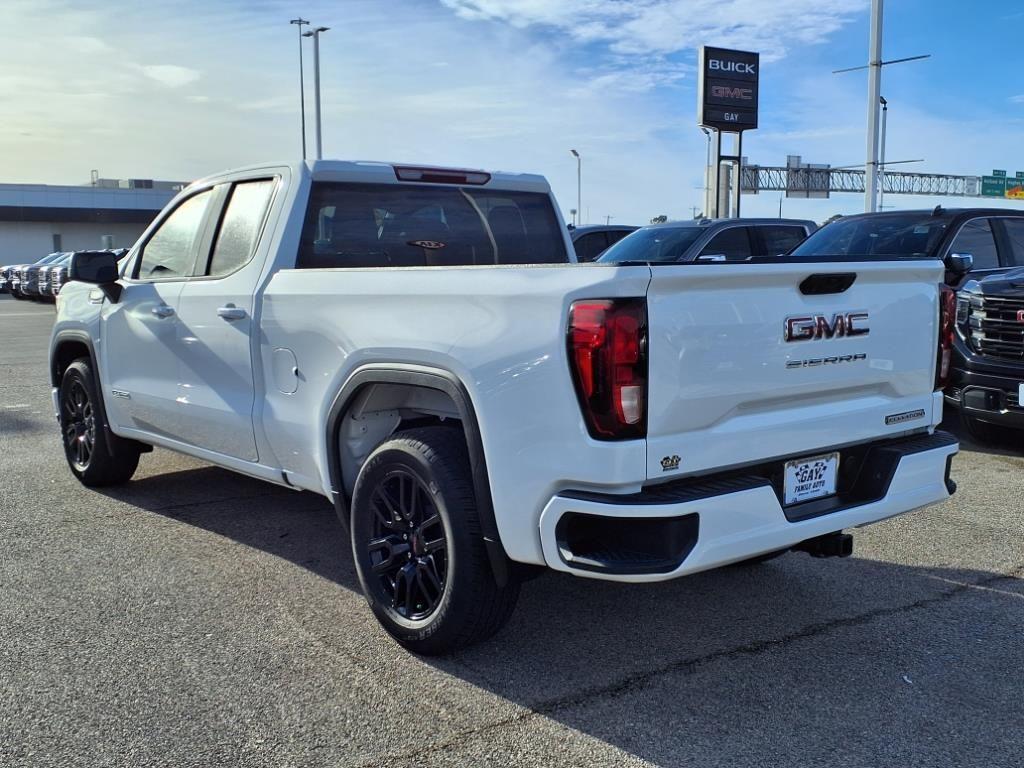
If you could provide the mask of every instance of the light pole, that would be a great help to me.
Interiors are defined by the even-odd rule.
[[[878,191],[879,153],[879,123],[880,83],[882,66],[931,58],[928,54],[883,61],[881,56],[882,46],[883,11],[883,0],[871,0],[871,10],[869,44],[869,60],[867,65],[834,70],[833,74],[869,69],[868,86],[867,139],[867,160],[865,164],[865,212],[873,212],[877,211]]]
[[[320,76],[319,53],[319,34],[328,31],[330,28],[320,26],[302,34],[305,37],[313,37],[314,61],[315,118],[316,128],[315,132],[316,140],[316,159],[322,159],[322,132],[321,109]]]
[[[610,215],[606,215],[606,226],[609,226],[610,224],[610,219],[614,217]]]
[[[579,212],[580,224],[582,224],[582,211],[583,211],[581,203],[581,158],[576,149],[571,149],[570,152],[577,160],[577,211]]]
[[[886,146],[887,100],[883,97],[880,97],[880,102],[882,106],[881,118],[880,141],[880,153],[879,174],[878,209],[883,210],[885,162]]]
[[[570,213],[572,218],[572,225],[574,229],[576,226],[577,209],[570,209]]]
[[[303,64],[302,25],[307,25],[311,22],[300,17],[295,19],[290,20],[290,24],[297,25],[298,32],[300,73],[300,106],[302,142],[302,158],[306,160],[306,135],[305,118],[304,95],[304,68]]]
[[[869,43],[868,82],[869,89],[867,131],[867,156],[865,186],[865,210],[874,213],[877,209],[878,138],[879,124],[878,106],[880,97],[882,34],[883,0],[872,0]]]

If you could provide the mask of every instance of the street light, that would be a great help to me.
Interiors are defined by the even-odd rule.
[[[302,158],[306,160],[306,135],[305,118],[304,95],[304,69],[303,65],[302,26],[311,24],[300,17],[295,19],[290,20],[289,24],[297,25],[298,32],[300,73],[300,104],[302,143]]]
[[[322,159],[322,136],[321,113],[320,75],[319,56],[319,37],[320,33],[328,31],[330,28],[320,26],[302,34],[305,37],[312,37],[314,49],[314,88],[315,92],[316,152],[316,159]]]
[[[581,158],[576,149],[571,149],[570,152],[577,160],[577,208],[580,224],[582,224],[582,213],[583,211],[581,203]]]

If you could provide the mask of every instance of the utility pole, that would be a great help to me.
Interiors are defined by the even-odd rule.
[[[869,43],[868,82],[867,151],[865,186],[865,212],[873,212],[877,211],[877,196],[879,133],[879,111],[880,85],[882,62],[882,36],[883,0],[872,0]]]
[[[579,213],[580,220],[580,224],[582,224],[582,217],[583,211],[581,203],[581,159],[580,155],[576,149],[571,149],[570,151],[577,161],[577,209]]]
[[[613,218],[611,215],[606,215],[606,226],[610,225],[610,219]]]
[[[879,160],[879,113],[881,68],[887,65],[930,58],[930,54],[902,58],[886,61],[882,61],[883,0],[872,0],[869,41],[869,61],[867,65],[833,70],[833,74],[869,69],[868,86],[867,140],[865,171],[865,212],[873,212],[877,211]]]
[[[319,51],[319,34],[330,29],[322,26],[307,32],[303,33],[303,37],[313,37],[314,61],[315,118],[316,127],[315,131],[316,145],[316,160],[322,159],[322,130],[320,76]]]
[[[302,26],[311,24],[308,20],[305,20],[300,17],[290,20],[289,24],[297,25],[298,32],[300,75],[300,101],[302,158],[305,160],[307,155],[306,144],[305,108],[304,103],[304,67],[303,65]]]

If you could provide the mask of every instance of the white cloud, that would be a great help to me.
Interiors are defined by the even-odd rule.
[[[866,6],[866,0],[685,0],[558,0],[440,0],[464,19],[504,22],[519,28],[534,26],[550,28],[579,42],[602,42],[614,52],[637,55],[665,55],[709,44],[758,50],[769,60],[783,57],[790,45],[823,42]]]
[[[1013,103],[1017,103],[1024,104],[1024,94],[1020,94],[1009,97],[1009,101]]]
[[[147,77],[170,88],[178,88],[189,84],[199,79],[201,75],[200,71],[177,65],[139,65],[139,70]]]

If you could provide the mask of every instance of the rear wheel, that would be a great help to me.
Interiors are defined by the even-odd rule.
[[[480,529],[467,452],[462,432],[445,427],[428,427],[399,432],[373,452],[360,471],[353,494],[352,529],[354,559],[365,596],[377,619],[397,641],[414,652],[430,655],[446,653],[485,639],[498,631],[512,613],[520,589],[517,580],[499,588],[491,570]]]
[[[113,437],[110,441],[100,433],[99,399],[90,358],[79,358],[69,365],[62,377],[59,396],[61,430],[66,459],[73,474],[86,486],[103,486],[123,483],[130,479],[138,465],[140,450],[134,443]]]

